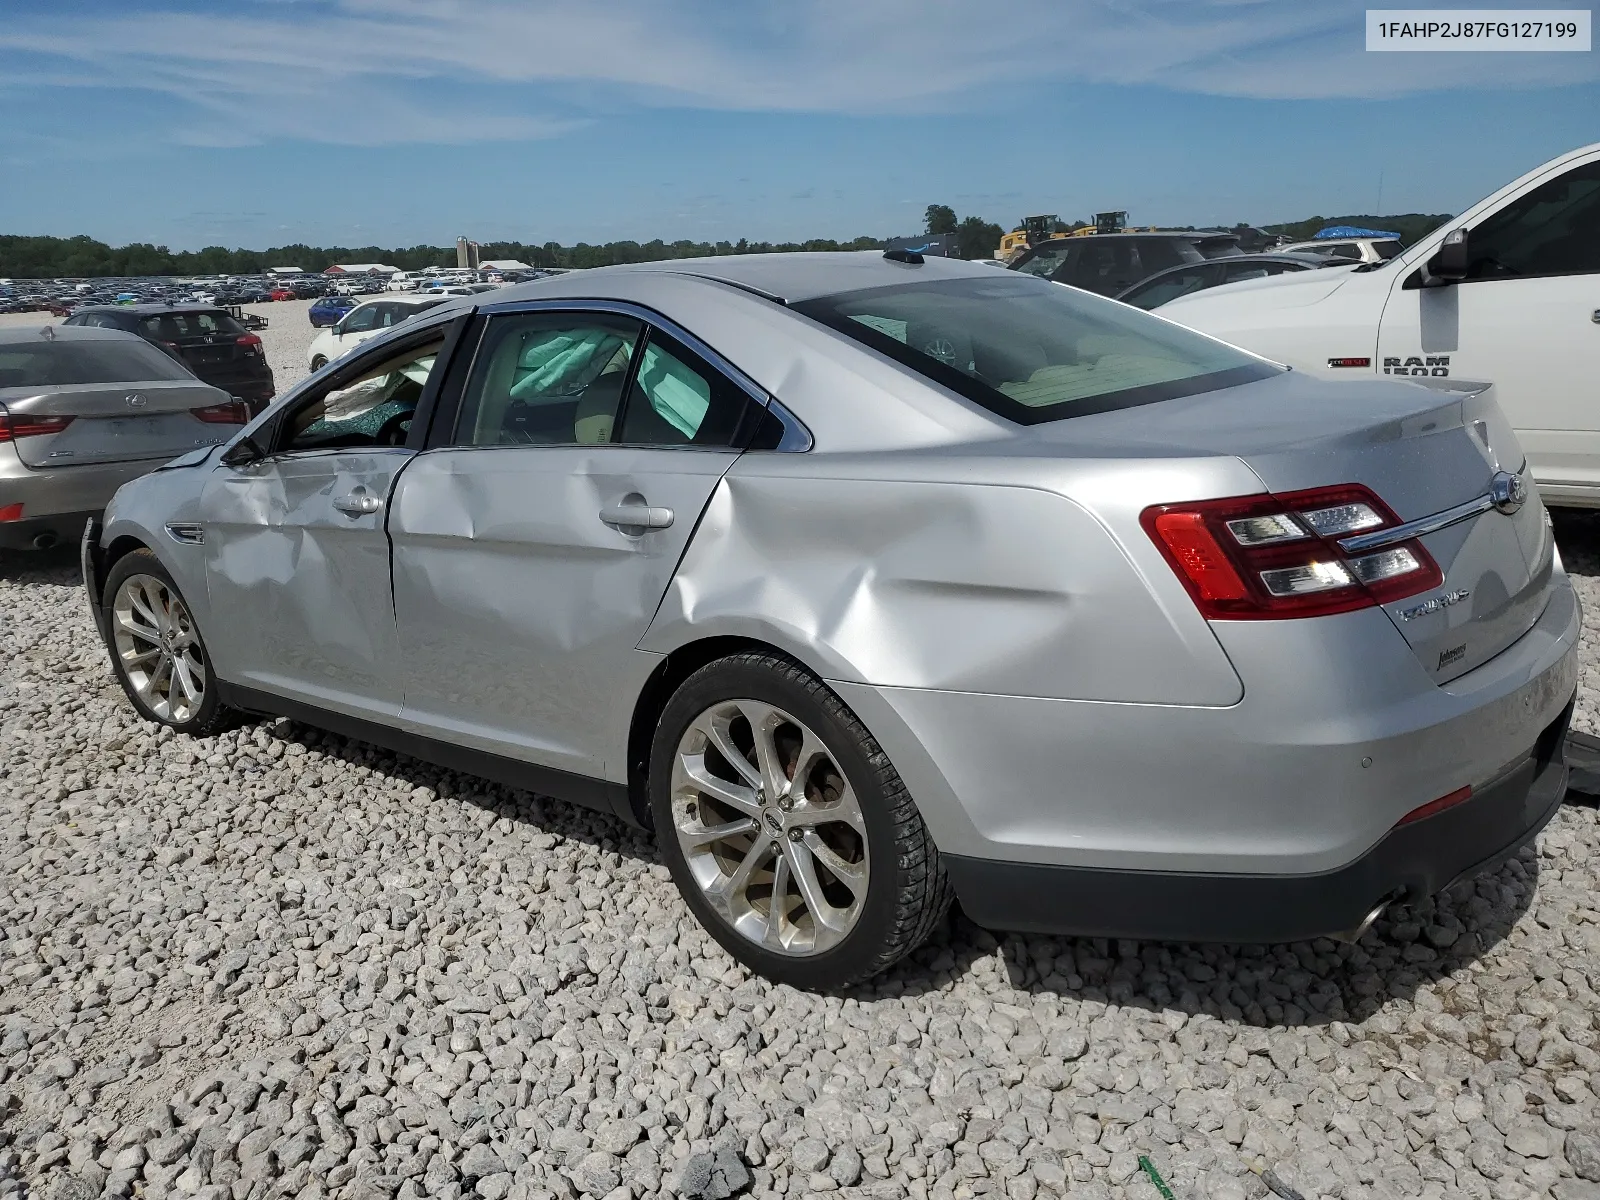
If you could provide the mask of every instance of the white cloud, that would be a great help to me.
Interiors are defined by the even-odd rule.
[[[1053,80],[1146,85],[1181,91],[1270,99],[1370,98],[1454,88],[1536,87],[1595,80],[1594,56],[1573,54],[1421,55],[1367,54],[1362,47],[1364,3],[1336,0],[1315,8],[1294,0],[747,0],[738,5],[679,0],[259,0],[209,12],[160,10],[122,16],[51,14],[47,20],[9,17],[0,31],[0,90],[25,70],[13,58],[67,86],[129,87],[176,97],[193,116],[170,132],[175,140],[213,144],[287,138],[366,144],[530,139],[564,132],[593,114],[641,104],[748,110],[854,113],[944,111],[981,102],[988,90]]]

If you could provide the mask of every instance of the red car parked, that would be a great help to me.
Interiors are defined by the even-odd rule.
[[[280,286],[272,289],[268,296],[271,301],[284,301],[293,300],[297,298],[295,293],[290,288]]]

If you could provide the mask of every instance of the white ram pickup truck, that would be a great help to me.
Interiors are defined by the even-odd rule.
[[[1600,508],[1600,143],[1555,158],[1495,193],[1386,263],[1292,273],[1228,285],[1177,298],[1155,311],[1162,316],[1302,370],[1344,379],[1364,374],[1441,377],[1494,382],[1499,402],[1514,425],[1546,503]]]

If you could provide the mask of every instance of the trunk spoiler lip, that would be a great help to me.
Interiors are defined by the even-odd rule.
[[[1347,552],[1356,553],[1378,549],[1396,543],[1426,536],[1496,509],[1513,514],[1526,500],[1522,498],[1512,500],[1499,498],[1496,487],[1473,499],[1434,514],[1370,533],[1340,539],[1338,545]],[[1516,473],[1497,472],[1493,482],[1498,485],[1504,476],[1508,488],[1518,497],[1525,497],[1526,461]],[[1505,504],[1512,504],[1508,511]]]

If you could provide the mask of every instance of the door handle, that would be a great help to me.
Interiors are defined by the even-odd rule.
[[[381,498],[361,490],[357,490],[332,502],[334,507],[347,515],[356,516],[371,514],[380,510],[384,502]]]
[[[617,505],[600,509],[599,518],[606,524],[623,528],[666,529],[674,523],[674,512],[669,508],[634,505]]]

